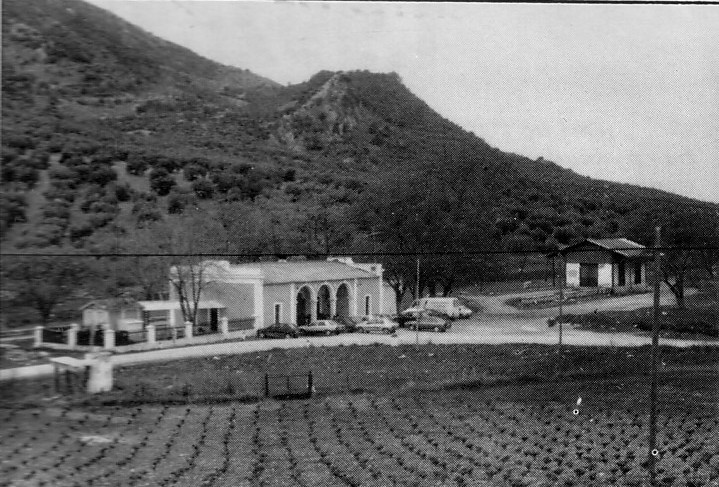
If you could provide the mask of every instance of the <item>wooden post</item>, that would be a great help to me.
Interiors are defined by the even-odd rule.
[[[649,441],[649,464],[650,484],[652,487],[656,486],[656,459],[658,455],[656,448],[657,422],[656,414],[657,404],[658,375],[657,366],[659,350],[658,347],[659,331],[660,279],[660,275],[661,257],[659,249],[661,246],[661,229],[658,225],[655,229],[654,270],[654,300],[652,338],[651,357],[651,377],[650,400]]]
[[[312,396],[313,392],[313,377],[311,369],[308,373],[308,396]]]
[[[265,376],[264,385],[265,397],[269,397],[269,376],[266,372]]]
[[[559,308],[558,325],[559,337],[558,348],[560,354],[562,351],[563,327],[563,304],[564,294],[563,292],[566,275],[566,257],[562,255],[562,265],[560,266],[559,289]]]
[[[420,260],[417,256],[416,269],[416,281],[415,298],[417,305],[419,308],[419,297],[420,275]],[[417,315],[417,321],[415,329],[416,341],[416,347],[419,348],[419,323],[422,317],[422,309],[420,306],[420,310]]]

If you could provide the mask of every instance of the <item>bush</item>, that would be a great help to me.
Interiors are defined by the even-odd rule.
[[[108,187],[108,193],[113,194],[117,201],[122,202],[126,202],[130,200],[132,195],[132,188],[126,183],[121,184],[113,183]]]
[[[168,213],[173,214],[181,214],[187,206],[191,206],[196,204],[196,198],[194,194],[190,192],[180,191],[175,187],[168,196]]]
[[[68,231],[70,239],[73,241],[78,241],[86,238],[90,236],[93,232],[95,228],[88,222],[84,222],[86,223],[76,224],[71,226]]]
[[[36,145],[33,139],[26,135],[11,135],[4,138],[4,142],[7,146],[19,149],[22,151],[35,148]]]
[[[143,154],[131,153],[127,159],[127,164],[126,168],[128,173],[139,176],[144,174],[144,173],[148,168],[148,162]]]
[[[212,180],[215,185],[218,192],[223,193],[227,193],[231,188],[240,186],[242,180],[240,176],[232,172],[226,171],[214,173],[212,175]]]
[[[150,186],[152,190],[160,196],[164,196],[168,194],[172,188],[176,185],[175,181],[165,169],[160,168],[156,169],[153,169],[150,175]]]
[[[33,187],[39,178],[39,171],[31,165],[29,161],[21,160],[16,160],[9,163],[3,163],[1,173],[3,182],[20,182],[25,184],[29,187]]]
[[[175,171],[179,169],[180,165],[176,160],[166,157],[162,156],[158,156],[155,160],[153,164],[152,164],[154,168],[161,168],[165,170],[170,173]]]
[[[212,197],[215,188],[213,184],[209,180],[201,179],[196,181],[192,184],[192,188],[195,194],[201,199],[208,199]]]
[[[25,209],[27,204],[24,195],[20,193],[14,193],[2,192],[0,195],[0,233],[4,233],[8,229],[14,224],[26,221]]]
[[[207,169],[194,163],[192,163],[184,167],[183,172],[184,178],[188,181],[194,181],[199,178],[204,177],[207,173]]]
[[[86,181],[103,186],[117,179],[117,175],[115,171],[110,167],[106,166],[99,166],[101,167],[96,167],[87,175]]]
[[[162,215],[156,207],[155,205],[147,201],[141,200],[133,205],[132,213],[136,216],[137,220],[140,225],[147,223],[161,220]]]
[[[680,308],[664,309],[660,319],[660,324],[661,330],[684,334],[699,334],[714,337],[719,337],[719,310],[704,308],[695,309],[691,308],[682,309]],[[637,327],[642,330],[651,331],[653,326],[653,321],[650,317],[638,319]]]

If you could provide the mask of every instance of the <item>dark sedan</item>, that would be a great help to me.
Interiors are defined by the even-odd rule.
[[[413,330],[429,330],[437,332],[446,332],[451,326],[451,322],[448,320],[437,316],[427,315],[422,315],[419,319],[409,323],[409,328]]]
[[[424,317],[430,316],[445,319],[447,319],[446,316],[440,313],[433,310],[422,310],[421,312],[415,308],[411,308],[396,315],[393,319],[398,323],[400,327],[409,327],[413,325],[417,320],[420,315]]]
[[[276,323],[261,329],[257,331],[257,338],[296,338],[299,336],[299,332],[298,328],[290,324],[280,323]]]

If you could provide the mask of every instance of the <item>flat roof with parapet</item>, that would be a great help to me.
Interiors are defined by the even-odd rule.
[[[305,261],[266,262],[232,265],[229,270],[259,269],[265,283],[272,284],[300,282],[309,282],[341,280],[360,278],[376,278],[377,275],[365,270],[337,261],[305,260]]]

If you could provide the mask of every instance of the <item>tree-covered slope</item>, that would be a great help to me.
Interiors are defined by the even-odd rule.
[[[502,151],[441,116],[405,87],[397,74],[322,71],[303,83],[284,87],[246,70],[223,66],[149,34],[103,10],[77,0],[3,1],[2,194],[0,220],[4,248],[63,246],[91,249],[172,215],[200,211],[221,222],[226,230],[244,235],[231,241],[233,251],[334,252],[381,244],[397,244],[378,230],[391,208],[412,214],[425,235],[452,232],[454,245],[467,245],[473,232],[460,233],[473,226],[505,248],[545,249],[586,236],[608,236],[623,233],[648,207],[670,213],[683,207],[716,217],[717,206],[653,189],[589,179],[541,158],[535,160]],[[445,221],[441,229],[429,226],[428,222]]]

